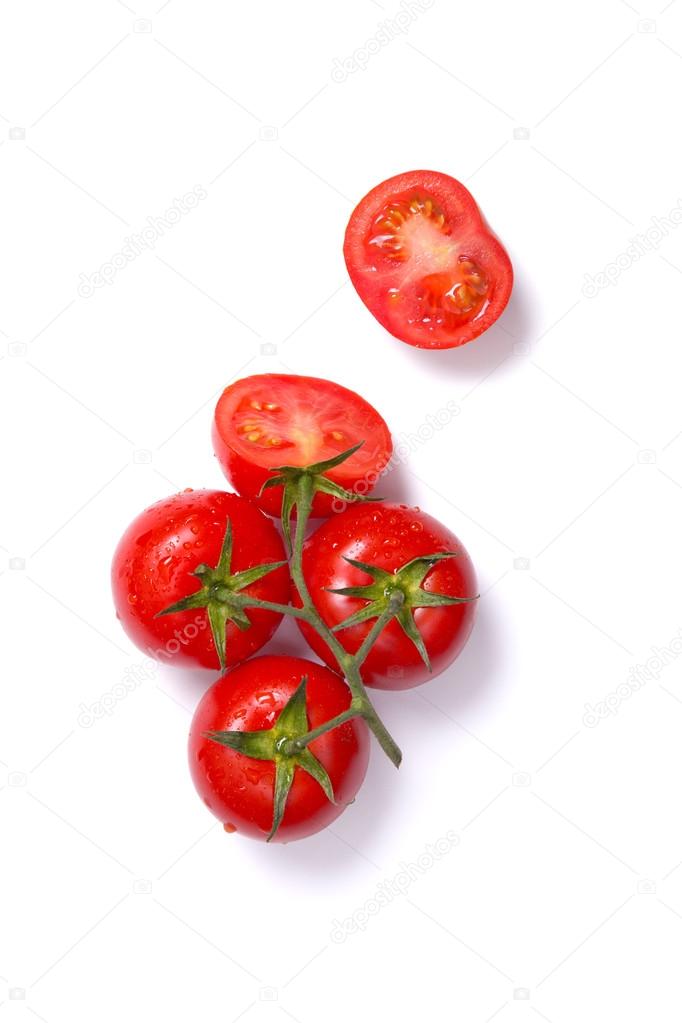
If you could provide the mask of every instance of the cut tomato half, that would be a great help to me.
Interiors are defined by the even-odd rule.
[[[438,349],[457,347],[474,339],[491,326],[502,313],[510,297],[513,281],[512,265],[504,248],[489,228],[471,194],[458,180],[434,171],[412,171],[387,179],[367,194],[352,213],[345,235],[344,254],[351,281],[368,309],[391,334],[414,347]]]
[[[331,480],[361,496],[370,491],[393,454],[390,433],[384,420],[370,404],[354,392],[328,380],[287,374],[263,374],[244,378],[226,388],[217,404],[213,426],[213,445],[223,471],[238,493],[253,500],[269,514],[277,516],[281,511],[282,487],[273,487],[260,494],[262,486],[273,474],[270,470],[281,465],[305,466],[330,459],[362,442],[362,446],[345,461],[326,474]],[[313,505],[313,515],[329,515],[333,509],[333,497],[317,492]]]

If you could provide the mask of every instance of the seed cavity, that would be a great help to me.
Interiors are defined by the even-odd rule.
[[[472,258],[462,254],[452,272],[442,272],[425,276],[418,285],[416,295],[421,311],[421,320],[425,325],[454,326],[464,318],[469,319],[478,314],[487,301],[488,281],[484,272]]]
[[[390,259],[403,262],[408,259],[409,253],[404,234],[405,225],[412,217],[421,217],[429,221],[437,228],[445,232],[445,214],[431,197],[418,195],[394,201],[385,206],[376,217],[368,239],[369,244],[378,248]]]

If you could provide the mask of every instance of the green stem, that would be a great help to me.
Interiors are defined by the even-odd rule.
[[[388,623],[396,614],[400,609],[404,602],[404,593],[397,591],[391,594],[388,606],[376,620],[373,626],[366,636],[363,642],[353,657],[356,667],[359,669],[364,662],[379,635]]]
[[[287,605],[251,597],[245,594],[232,595],[231,605],[246,608],[257,608],[279,614],[286,615],[299,619],[308,621],[311,619],[306,608],[298,608],[289,604]]]
[[[299,752],[306,747],[314,740],[332,729],[337,727],[354,717],[358,716],[358,710],[352,706],[345,711],[341,713],[314,729],[295,739],[287,740],[282,747],[282,752],[286,755],[291,755]]]
[[[362,717],[396,767],[400,765],[402,753],[381,720],[370,699],[361,676],[360,669],[381,631],[402,606],[405,597],[400,591],[393,594],[387,608],[377,619],[355,655],[349,654],[336,636],[329,628],[317,610],[308,589],[302,567],[303,549],[306,527],[311,511],[314,492],[313,480],[304,474],[299,481],[296,499],[296,525],[290,566],[291,576],[302,603],[301,608],[265,601],[239,594],[238,603],[244,607],[255,607],[294,617],[307,622],[325,642],[344,674],[352,695],[351,705],[347,710],[295,740],[290,740],[283,746],[283,752],[291,754],[304,748],[310,742],[353,717]]]
[[[395,767],[399,767],[402,759],[402,753],[399,747],[383,723],[366,693],[360,674],[355,670],[346,678],[353,693],[364,692],[363,701],[364,707],[362,715],[378,742]]]
[[[306,611],[306,619],[315,629],[327,645],[342,668],[349,655],[340,642],[327,626],[316,609],[305,580],[302,565],[302,557],[306,526],[311,513],[313,494],[313,484],[310,478],[304,476],[300,481],[296,507],[296,527],[290,568],[292,579],[297,590],[303,607]]]
[[[291,565],[291,574],[304,608],[309,612],[308,620],[328,646],[343,671],[352,694],[352,703],[356,708],[355,714],[362,716],[384,750],[396,767],[400,765],[402,753],[378,715],[369,697],[360,673],[360,667],[381,630],[397,610],[392,599],[388,609],[378,618],[356,655],[350,655],[331,631],[318,613],[310,595],[304,576],[302,565],[302,557],[306,526],[312,506],[313,486],[311,478],[303,477],[301,481],[296,508],[296,526]]]

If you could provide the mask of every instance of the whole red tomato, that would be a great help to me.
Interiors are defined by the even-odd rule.
[[[434,518],[415,508],[385,503],[353,505],[326,521],[304,544],[303,573],[311,598],[325,623],[332,629],[369,606],[372,599],[380,605],[391,588],[404,591],[403,625],[399,619],[389,620],[360,669],[366,685],[393,691],[417,686],[441,672],[458,656],[471,631],[475,614],[476,580],[471,560],[459,540]],[[375,621],[378,612],[366,620],[335,633],[347,652],[356,653]],[[326,644],[307,622],[297,621],[305,639],[318,656],[332,666],[337,665]],[[430,663],[430,672],[415,642],[404,630],[415,632],[415,625]],[[329,591],[350,588],[354,596]],[[438,605],[436,595],[443,595],[446,603]],[[294,603],[300,606],[300,597],[294,592]],[[362,563],[366,568],[351,564],[346,559]],[[442,556],[430,562],[428,555]]]
[[[443,173],[417,170],[394,176],[372,189],[353,211],[345,234],[344,253],[350,278],[363,302],[382,325],[397,338],[418,348],[445,349],[459,346],[479,336],[499,318],[510,297],[514,274],[507,252],[487,224],[470,192],[459,181]]]
[[[221,663],[213,635],[220,634],[226,649],[226,664],[235,665],[261,648],[271,638],[281,619],[281,615],[255,608],[231,614],[230,594],[242,592],[256,598],[279,603],[289,603],[289,574],[286,564],[245,585],[247,570],[257,577],[257,566],[286,561],[283,544],[271,521],[250,502],[234,494],[211,490],[188,490],[153,504],[134,519],[119,541],[112,563],[112,587],[117,616],[130,639],[150,656],[169,664],[219,669]],[[229,527],[230,552],[216,576]],[[196,605],[162,615],[180,601]]]
[[[214,450],[226,477],[240,494],[253,500],[270,515],[280,516],[282,503],[282,486],[261,491],[263,484],[274,477],[273,468],[284,465],[302,467],[332,459],[362,442],[350,457],[324,474],[332,482],[363,497],[372,490],[393,453],[389,429],[377,411],[355,392],[328,380],[289,374],[260,374],[239,380],[225,389],[216,407],[212,433]],[[311,513],[316,516],[329,515],[333,509],[333,496],[316,492]]]
[[[263,656],[248,661],[221,677],[205,694],[195,712],[189,736],[189,765],[194,784],[204,803],[227,829],[264,841],[272,831],[277,740],[269,731],[276,728],[281,714],[306,677],[303,730],[316,728],[349,708],[351,691],[338,675],[319,664],[287,656]],[[293,778],[281,822],[274,835],[274,841],[285,842],[306,837],[328,826],[355,797],[365,776],[369,755],[369,733],[364,720],[355,717],[312,741],[307,748],[326,772],[336,802],[331,802],[319,782],[293,760]],[[261,733],[255,737],[275,759],[253,758],[207,736],[224,733]]]

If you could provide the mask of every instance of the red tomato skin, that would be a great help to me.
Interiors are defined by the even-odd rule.
[[[457,553],[458,557],[438,562],[421,585],[425,590],[460,597],[477,596],[477,586],[475,572],[467,551],[456,537],[434,518],[419,510],[401,504],[354,505],[322,525],[306,542],[303,555],[304,576],[312,599],[326,624],[333,627],[364,606],[366,601],[330,593],[326,589],[369,584],[371,580],[367,574],[347,564],[342,558],[348,557],[392,571],[418,556],[449,551]],[[414,616],[431,661],[432,673],[428,671],[417,650],[397,622],[391,621],[378,638],[361,670],[365,685],[379,689],[402,690],[421,685],[445,670],[460,653],[472,630],[477,601],[464,604],[416,609]],[[374,624],[371,620],[335,634],[348,652],[355,653]],[[313,651],[330,666],[337,667],[335,659],[324,642],[309,624],[298,621],[299,628]],[[300,598],[294,587],[293,603],[300,607]]]
[[[268,468],[255,464],[236,449],[219,426],[219,413],[222,397],[218,403],[212,424],[212,441],[214,452],[225,476],[237,493],[252,501],[263,511],[273,517],[281,517],[283,487],[272,487],[260,493],[264,483],[275,475]],[[376,437],[371,442],[376,453],[375,465],[377,469],[374,481],[363,487],[366,478],[362,473],[348,471],[348,463],[342,463],[338,468],[327,473],[328,478],[350,491],[360,482],[362,488],[361,493],[365,495],[371,491],[378,477],[390,460],[393,450],[391,435],[387,425],[376,410],[372,410],[377,418]],[[338,509],[332,496],[317,492],[313,499],[311,516],[315,518],[327,517]],[[348,389],[327,380],[319,379],[315,380],[321,391],[331,389],[348,394],[349,401],[356,400],[366,407],[370,404]],[[283,452],[280,464],[298,464],[291,461],[291,455]],[[294,375],[274,374],[270,375],[275,382],[279,376],[294,381],[298,378]],[[231,390],[235,385],[230,385],[224,393]],[[360,438],[368,442],[369,438]]]
[[[164,663],[220,670],[205,608],[183,611],[155,619],[158,612],[199,589],[200,581],[191,574],[200,563],[217,566],[229,516],[233,531],[232,573],[269,562],[286,561],[283,543],[273,524],[251,503],[239,496],[215,490],[189,490],[159,501],[136,517],[122,536],[113,557],[111,577],[115,609],[122,626],[134,645]],[[270,639],[281,620],[281,615],[252,608],[247,613],[252,623],[250,630],[240,631],[231,621],[227,627],[227,664],[236,664],[257,651]],[[284,565],[247,588],[251,596],[286,604],[289,598],[289,572]]]
[[[237,492],[253,502],[264,512],[273,517],[279,517],[281,513],[283,487],[268,488],[261,494],[262,485],[274,475],[269,470],[251,463],[226,443],[214,419],[212,426],[212,438],[213,448],[224,475]],[[332,513],[332,497],[324,494],[315,494],[312,511],[312,517],[326,517]]]
[[[231,831],[265,841],[272,827],[275,766],[273,762],[250,758],[205,738],[204,731],[259,730],[272,727],[279,713],[300,683],[302,676],[307,676],[307,706],[310,729],[316,727],[348,708],[350,701],[350,690],[340,676],[321,665],[303,659],[286,656],[262,656],[248,661],[222,676],[204,695],[195,712],[190,731],[188,752],[191,776],[199,796],[211,812]],[[331,824],[355,797],[366,774],[370,748],[369,731],[364,721],[356,718],[315,739],[309,747],[328,772],[336,798],[335,805],[328,800],[318,783],[300,768],[296,770],[282,822],[272,841],[287,842],[312,835]]]
[[[398,339],[414,347],[435,350],[454,348],[470,342],[486,331],[502,314],[510,298],[513,286],[513,268],[509,256],[497,235],[493,232],[468,189],[456,179],[439,171],[415,170],[394,176],[377,185],[358,203],[349,220],[344,239],[344,257],[350,278],[363,303],[388,332]],[[486,261],[494,273],[494,293],[489,306],[481,317],[459,327],[454,333],[429,340],[406,324],[400,327],[392,320],[379,282],[364,270],[366,259],[364,248],[368,229],[377,212],[394,196],[411,189],[418,189],[437,198],[454,228],[466,228],[468,237],[475,239],[474,249],[486,253]]]

